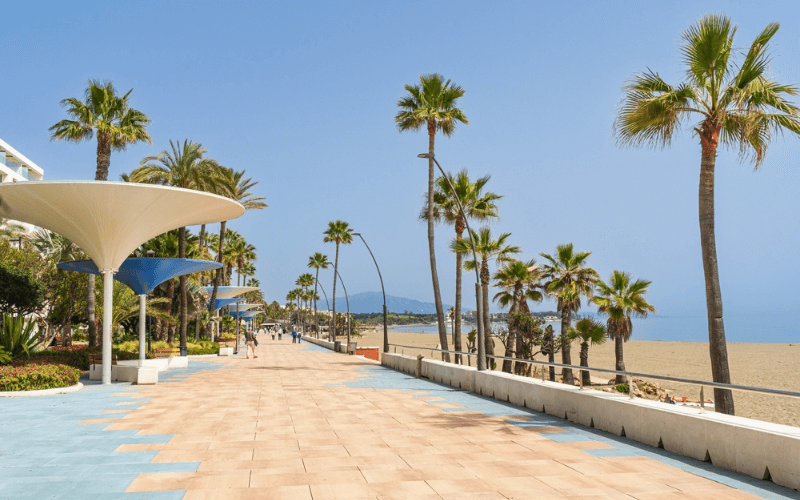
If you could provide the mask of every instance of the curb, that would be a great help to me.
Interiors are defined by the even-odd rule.
[[[43,396],[76,392],[82,390],[85,386],[80,382],[77,384],[69,387],[28,391],[16,391],[0,392],[0,397],[32,397]]]

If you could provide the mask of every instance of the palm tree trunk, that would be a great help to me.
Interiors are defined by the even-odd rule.
[[[560,341],[561,341],[562,364],[571,364],[571,355],[567,332],[571,324],[571,320],[572,310],[566,305],[562,310],[561,335]],[[562,368],[562,383],[574,385],[574,379],[572,370],[568,368]]]
[[[580,358],[580,365],[583,366],[588,367],[588,361],[589,343],[585,341],[581,343]],[[581,370],[582,385],[587,387],[591,385],[590,372],[587,370]]]
[[[516,284],[512,299],[512,303],[508,315],[509,319],[508,324],[508,332],[506,342],[506,350],[505,357],[516,357],[516,330],[512,318],[518,311],[518,293],[517,288]],[[503,360],[503,364],[502,371],[508,373],[512,373],[513,365],[513,361],[509,360]]]
[[[623,356],[623,350],[624,340],[620,334],[614,334],[615,348],[615,356],[616,360],[615,369],[619,371],[625,371],[625,366]],[[625,375],[617,374],[615,382],[617,384],[623,384],[627,383]]]
[[[213,288],[208,307],[209,312],[213,313],[218,291],[218,287],[220,286],[222,277],[222,268],[217,268]],[[222,221],[220,224],[219,249],[217,257],[217,262],[222,264],[225,235],[225,229],[226,221]]]
[[[167,286],[167,295],[168,301],[165,305],[165,309],[167,314],[172,315],[172,307],[173,307],[175,291],[174,280],[169,280]],[[173,323],[167,323],[167,340],[170,344],[174,343],[174,335],[175,331]]]
[[[702,154],[699,190],[699,219],[708,316],[709,342],[713,382],[731,384],[723,319],[723,310],[717,260],[715,233],[714,181],[718,130],[705,126],[701,132]],[[715,388],[714,393],[716,412],[733,415],[735,410],[731,391]]]
[[[87,298],[88,334],[90,347],[95,347],[97,344],[97,330],[95,310],[96,305],[95,302],[95,275],[89,273],[88,277],[87,290]]]
[[[436,262],[434,240],[434,161],[435,125],[435,121],[432,119],[428,121],[429,147],[428,198],[428,206],[427,227],[432,280],[440,344],[442,350],[448,350],[448,342],[446,328],[445,317],[441,297]],[[449,353],[444,352],[442,357],[443,361],[448,362],[450,361]]]
[[[318,277],[319,271],[319,267],[316,268],[315,281],[314,299],[315,319],[315,336],[318,340],[319,336],[319,322],[317,302]]]
[[[181,275],[179,279],[180,309],[180,347],[185,348],[187,344],[188,316],[187,289],[187,279],[186,275]],[[186,228],[182,226],[179,230],[179,250],[179,259],[186,259]]]
[[[111,147],[111,143],[106,134],[98,133],[97,136],[97,147],[96,170],[95,180],[100,181],[107,181],[110,165]]]
[[[491,320],[489,310],[489,282],[490,278],[488,266],[488,262],[483,258],[481,265],[481,271],[480,275],[482,288],[482,301],[484,329],[484,340],[486,359],[486,363],[487,369],[492,370],[494,365],[494,359],[488,356],[494,354],[494,345],[492,337]]]
[[[334,270],[334,276],[332,304],[332,319],[333,317],[332,331],[328,333],[330,337],[330,341],[335,342],[336,336],[336,328],[337,324],[336,317],[336,285],[338,274],[339,241],[337,239],[336,244],[336,250]]]
[[[453,335],[453,349],[458,352],[462,350],[461,323],[462,297],[462,279],[463,257],[461,253],[456,252],[456,290],[454,312]],[[458,241],[462,239],[463,228],[459,233],[459,222],[457,219],[456,224],[456,240]],[[455,364],[461,364],[462,360],[460,354],[455,354]]]

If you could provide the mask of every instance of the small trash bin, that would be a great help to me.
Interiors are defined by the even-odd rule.
[[[348,354],[355,354],[357,347],[357,343],[356,341],[352,341],[349,343],[349,347]]]
[[[187,356],[187,346],[180,346],[180,356]]]
[[[341,342],[339,341],[334,341],[334,351],[337,352],[341,352]]]

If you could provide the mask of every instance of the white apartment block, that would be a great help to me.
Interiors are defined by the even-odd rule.
[[[41,168],[4,141],[0,138],[0,180],[2,183],[31,181],[42,180],[44,173],[42,168]],[[26,223],[17,223],[26,228],[26,232],[31,233],[35,228],[34,226]]]

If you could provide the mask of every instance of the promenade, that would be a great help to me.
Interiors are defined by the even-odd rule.
[[[336,354],[311,344],[262,339],[258,358],[193,358],[188,369],[170,370],[157,386],[94,385],[76,393],[35,398],[0,399],[0,498],[185,499],[524,499],[711,499],[800,498],[799,493],[562,420],[399,373],[360,357]]]

